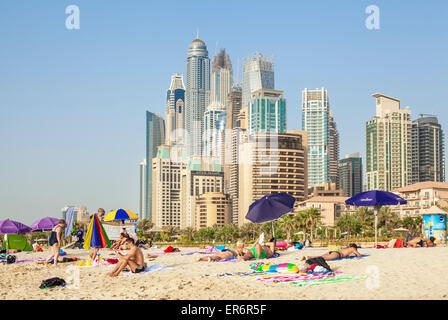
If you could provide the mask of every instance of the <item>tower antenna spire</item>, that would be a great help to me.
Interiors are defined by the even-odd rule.
[[[199,39],[199,28],[197,28],[197,35],[196,39]]]

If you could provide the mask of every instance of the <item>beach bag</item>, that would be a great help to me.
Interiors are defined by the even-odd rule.
[[[324,268],[330,272],[333,272],[331,268],[326,262],[324,258],[320,257],[315,257],[317,258],[312,258],[305,261],[306,264],[310,266],[311,266],[314,264],[315,264]]]
[[[9,264],[15,263],[16,259],[16,256],[14,255],[8,255],[6,259],[6,263]]]
[[[39,288],[42,289],[52,288],[56,286],[65,286],[66,282],[64,281],[66,280],[56,277],[45,280],[43,280]]]
[[[168,253],[173,252],[174,248],[172,246],[168,246],[164,251],[166,253]]]

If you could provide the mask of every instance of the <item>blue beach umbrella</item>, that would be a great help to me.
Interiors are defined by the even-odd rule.
[[[378,211],[381,206],[406,204],[407,202],[406,200],[395,194],[390,192],[377,190],[373,190],[360,193],[346,200],[346,204],[351,205],[359,206],[374,207],[375,223],[375,249],[377,245],[377,233],[378,215]]]
[[[271,194],[263,197],[257,200],[250,205],[246,218],[250,221],[256,223],[261,223],[265,222],[272,221],[273,237],[274,233],[273,221],[288,213],[292,211],[296,200],[293,196],[285,192],[275,194]]]

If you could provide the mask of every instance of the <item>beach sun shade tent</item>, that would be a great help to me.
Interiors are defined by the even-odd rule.
[[[109,212],[104,219],[104,221],[124,220],[138,220],[138,216],[136,214],[129,210],[125,209],[117,209],[117,210]]]
[[[24,234],[31,231],[32,230],[30,227],[23,224],[19,222],[7,219],[5,220],[0,221],[0,233],[7,234]]]
[[[91,219],[85,238],[84,243],[84,249],[99,248],[109,248],[111,245],[110,241],[101,223],[96,214],[95,213]]]
[[[52,228],[58,224],[60,219],[56,218],[48,217],[44,217],[46,218],[43,218],[34,222],[31,226],[32,231],[37,231],[52,230]]]
[[[263,197],[257,200],[250,205],[248,212],[245,218],[254,223],[262,223],[272,221],[272,226],[273,238],[274,236],[274,228],[273,221],[278,219],[284,215],[292,211],[296,200],[293,196],[285,192],[275,194],[271,194]]]
[[[393,193],[385,191],[375,190],[371,190],[373,191],[368,191],[357,194],[350,198],[345,201],[347,205],[363,206],[370,207],[374,207],[375,223],[375,249],[377,246],[377,235],[378,215],[378,211],[381,206],[389,206],[393,205],[406,204],[407,202],[406,200]]]
[[[31,251],[34,249],[33,248],[25,237],[25,236],[17,234],[5,234],[4,237],[4,241],[3,239],[1,250],[6,250],[13,249],[25,251]]]

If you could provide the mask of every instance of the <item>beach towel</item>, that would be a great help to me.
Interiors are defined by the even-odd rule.
[[[397,239],[395,243],[395,248],[403,248],[403,240],[399,239]]]
[[[346,259],[362,258],[369,256],[368,254],[364,254],[359,257],[355,256],[350,256],[342,258],[334,259],[329,261],[334,261]]]
[[[237,257],[233,256],[234,257],[227,258],[223,260],[219,260],[216,262],[227,262],[229,261],[236,262],[238,261]],[[270,259],[277,258],[281,255],[277,253],[275,253],[270,257],[265,259]],[[251,261],[256,260],[258,259],[253,258],[249,260],[246,261]]]
[[[139,273],[135,273],[128,271],[130,272],[126,272],[123,274],[130,276],[135,275],[142,274],[150,272],[162,271],[163,270],[169,270],[173,268],[171,267],[167,267],[160,264],[156,264],[148,267],[143,271]]]

